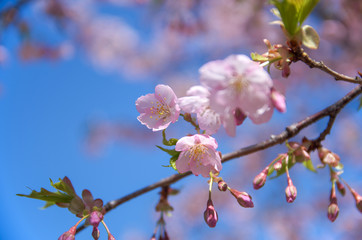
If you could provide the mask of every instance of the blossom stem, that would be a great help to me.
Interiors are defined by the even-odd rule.
[[[103,220],[101,221],[106,230],[108,235],[110,234],[110,232],[107,226]]]

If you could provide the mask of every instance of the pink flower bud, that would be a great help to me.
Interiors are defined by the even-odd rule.
[[[94,239],[94,240],[98,240],[100,236],[100,232],[98,228],[97,227],[93,227],[92,236]]]
[[[297,190],[295,186],[293,184],[290,178],[288,181],[288,185],[285,190],[286,198],[287,202],[290,203],[294,202],[294,201],[296,198],[297,194]]]
[[[344,196],[346,192],[346,190],[343,184],[339,181],[336,182],[336,183],[338,191],[339,191],[342,196]]]
[[[337,167],[340,161],[340,157],[338,155],[323,147],[319,147],[321,148],[318,148],[318,155],[320,159],[323,164],[327,164],[333,167]]]
[[[278,160],[273,166],[273,168],[277,171],[279,171],[282,167],[282,160]]]
[[[113,235],[109,233],[108,236],[108,240],[116,240],[114,236]]]
[[[267,175],[269,168],[270,167],[267,167],[255,177],[253,181],[253,185],[254,189],[259,189],[264,186],[265,183],[267,179]]]
[[[218,181],[218,188],[219,190],[224,192],[225,191],[227,190],[228,186],[226,182],[222,180]]]
[[[351,192],[354,198],[355,198],[356,204],[357,209],[362,213],[362,198],[355,190],[351,189]]]
[[[96,228],[97,228],[99,224],[103,219],[103,217],[104,217],[102,213],[98,211],[94,211],[92,212],[91,212],[89,217],[88,220],[89,224]]]
[[[209,199],[207,203],[207,207],[205,211],[204,212],[204,219],[208,226],[212,228],[214,228],[215,227],[218,220],[218,215],[214,207],[211,199]]]
[[[331,203],[328,208],[328,215],[327,213],[328,219],[332,222],[334,222],[338,216],[339,212],[339,208],[337,204],[338,203]]]
[[[61,235],[58,239],[59,240],[74,240],[75,238],[76,230],[76,226],[71,227],[67,232],[66,232]]]
[[[235,197],[240,205],[245,208],[253,208],[254,206],[253,201],[252,203],[252,198],[249,194],[245,192],[241,192],[234,189],[230,189],[231,194]]]
[[[283,113],[286,112],[286,104],[284,95],[283,95],[274,88],[272,88],[271,91],[271,99],[272,103],[274,106],[278,111]]]

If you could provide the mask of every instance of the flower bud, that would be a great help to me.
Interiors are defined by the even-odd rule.
[[[225,191],[227,190],[228,186],[226,182],[222,180],[218,181],[218,188],[219,190],[224,192]]]
[[[340,181],[336,181],[337,188],[341,195],[344,196],[346,192],[346,190],[344,186]]]
[[[92,211],[90,214],[90,215],[87,220],[88,220],[88,223],[94,227],[97,228],[99,224],[103,219],[104,217],[102,213],[98,211]]]
[[[293,184],[291,179],[288,180],[288,185],[285,190],[286,198],[287,202],[290,203],[294,202],[294,201],[296,198],[297,194],[297,190],[295,186]]]
[[[108,240],[116,240],[114,236],[113,235],[109,233],[108,236]]]
[[[93,227],[92,236],[94,240],[98,240],[100,236],[100,232],[98,228],[97,227]]]
[[[267,175],[269,168],[270,167],[267,167],[255,177],[253,181],[253,186],[255,190],[259,189],[264,186],[265,183],[267,179]]]
[[[278,160],[275,164],[274,162],[273,168],[277,171],[281,171],[280,170],[282,167],[282,160]]]
[[[319,147],[321,148],[318,148],[318,155],[320,159],[323,164],[327,164],[333,167],[337,167],[340,161],[340,157],[338,155],[323,147]]]
[[[351,189],[351,192],[354,198],[355,198],[356,204],[357,209],[362,213],[362,198],[355,190]]]
[[[331,203],[328,208],[328,215],[327,213],[328,219],[332,222],[334,222],[338,216],[339,212],[339,208],[337,204],[338,203]]]
[[[212,228],[214,228],[215,227],[218,220],[218,215],[214,207],[211,199],[209,199],[207,203],[207,207],[205,211],[204,212],[204,219],[208,226]]]
[[[66,232],[61,235],[58,239],[59,240],[74,240],[75,238],[76,230],[76,226],[71,227],[67,232]]]
[[[254,206],[253,201],[252,203],[252,198],[249,194],[245,192],[241,192],[234,189],[230,189],[231,194],[235,197],[240,205],[245,208],[253,208]]]
[[[286,104],[284,95],[279,92],[273,88],[271,88],[271,99],[272,103],[277,110],[282,113],[286,112]]]

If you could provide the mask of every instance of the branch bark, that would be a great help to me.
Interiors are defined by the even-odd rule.
[[[294,47],[296,48],[292,48],[292,52],[294,55],[296,59],[294,60],[296,61],[300,60],[306,64],[311,68],[317,68],[325,72],[333,77],[334,77],[334,79],[338,81],[339,80],[358,84],[362,84],[362,78],[358,76],[354,78],[341,74],[333,70],[328,67],[321,61],[318,62],[309,57],[309,55],[300,47]]]
[[[303,129],[325,117],[329,116],[330,120],[326,129],[322,134],[324,137],[328,134],[336,116],[337,116],[341,109],[345,107],[352,100],[362,93],[362,85],[359,85],[339,100],[321,111],[287,127],[286,130],[277,135],[273,135],[268,139],[262,142],[242,148],[232,153],[225,154],[222,159],[223,163],[255,152],[260,151],[281,143],[295,136]],[[160,187],[166,186],[174,183],[192,174],[190,171],[182,174],[175,174],[138,190],[118,199],[108,202],[105,206],[106,214],[120,205],[128,201],[146,193]],[[84,224],[77,229],[77,233],[84,229]]]

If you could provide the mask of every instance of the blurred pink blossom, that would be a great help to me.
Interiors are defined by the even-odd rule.
[[[208,62],[200,68],[201,80],[202,84],[210,89],[211,95],[211,107],[221,114],[225,114],[225,109],[229,109],[229,120],[235,121],[235,110],[250,118],[254,123],[259,124],[267,122],[271,118],[273,111],[273,103],[271,100],[271,90],[273,86],[273,82],[267,72],[260,66],[244,55],[231,55],[225,59]],[[236,124],[225,124],[232,129],[227,132],[231,135],[234,135]]]

